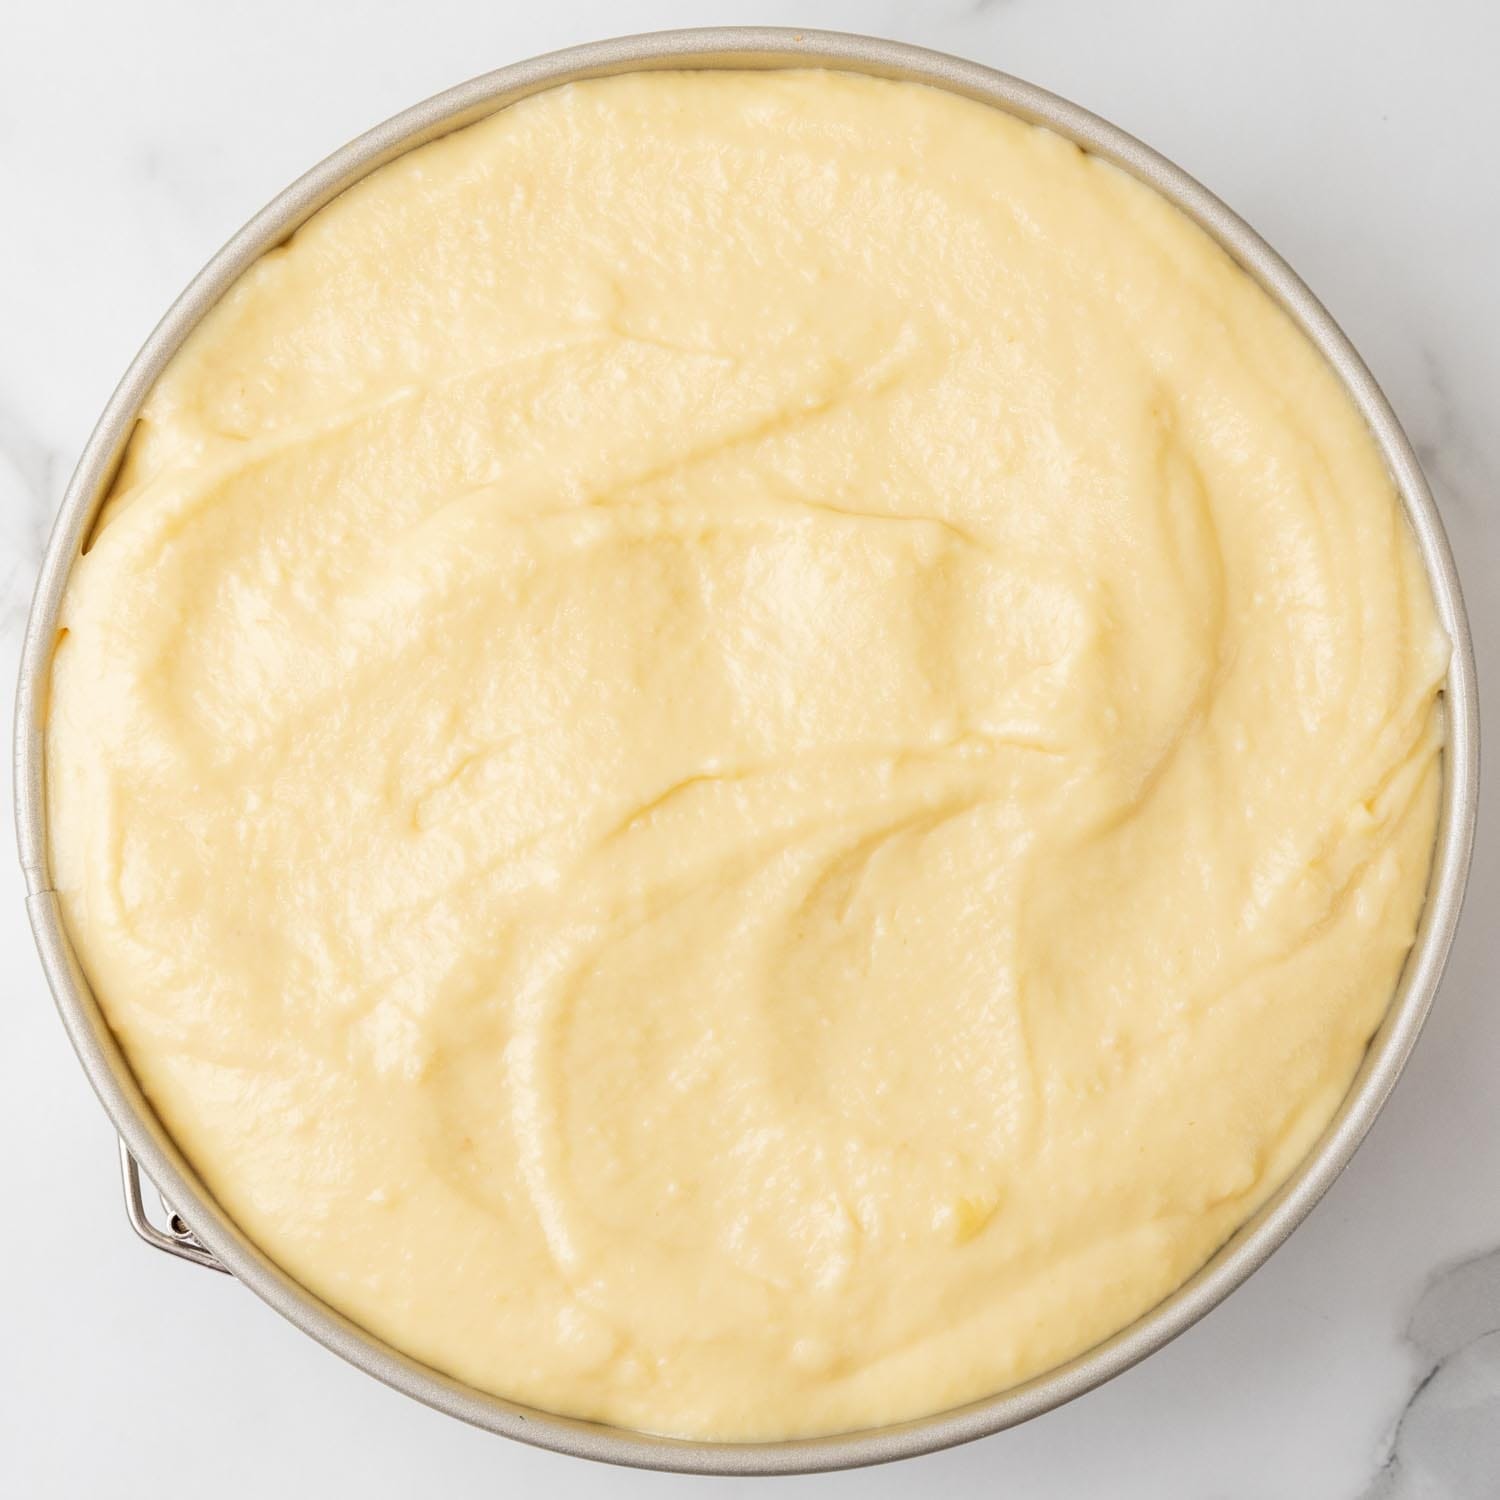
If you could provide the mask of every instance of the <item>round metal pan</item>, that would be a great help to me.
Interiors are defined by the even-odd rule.
[[[47,977],[80,1061],[127,1147],[220,1263],[296,1326],[353,1364],[408,1395],[475,1425],[561,1452],[639,1467],[719,1474],[766,1474],[824,1470],[885,1461],[950,1446],[1025,1421],[1098,1385],[1170,1341],[1227,1296],[1287,1238],[1350,1159],[1397,1079],[1430,1006],[1459,915],[1475,827],[1478,765],[1477,699],[1471,638],[1449,545],[1416,458],[1389,405],[1351,344],[1298,277],[1245,223],[1184,172],[1119,129],[1044,90],[977,64],[894,42],[836,33],[765,28],[674,31],[598,42],[516,64],[457,86],[380,124],[311,170],[260,212],[209,262],[155,329],[114,393],[79,459],[46,551],[24,641],[16,715],[16,805],[20,854],[28,885],[28,911]],[[923,83],[976,99],[1053,130],[1149,184],[1205,229],[1285,309],[1338,373],[1378,441],[1414,531],[1453,654],[1447,682],[1443,797],[1435,856],[1424,913],[1398,992],[1335,1119],[1290,1180],[1196,1275],[1135,1324],[1060,1368],[971,1405],[899,1425],[808,1440],[761,1444],[689,1442],[619,1430],[521,1407],[450,1379],[406,1357],[345,1319],[285,1275],[222,1212],[163,1129],[136,1084],[70,949],[49,875],[43,744],[49,673],[61,597],[148,390],[195,324],[248,266],[346,188],[396,156],[540,91],[575,80],[647,69],[767,69],[825,67]]]

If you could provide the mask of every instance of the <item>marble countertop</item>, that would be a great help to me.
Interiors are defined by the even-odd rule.
[[[1409,429],[1437,492],[1468,590],[1482,673],[1500,636],[1500,296],[1495,269],[1500,212],[1491,147],[1500,130],[1500,10],[1482,0],[1264,0],[1251,7],[1186,0],[761,0],[554,0],[544,7],[443,0],[362,3],[59,0],[7,9],[0,28],[0,652],[12,678],[24,613],[50,517],[90,426],[134,350],[179,288],[238,224],[313,160],[407,103],[498,64],[596,36],[671,26],[752,21],[863,30],[963,53],[1045,85],[1102,113],[1173,157],[1234,205],[1299,269],[1362,350]],[[1009,1434],[887,1469],[778,1482],[777,1495],[1002,1494],[1030,1497],[1381,1500],[1500,1496],[1500,1008],[1490,979],[1499,967],[1500,829],[1485,809],[1464,925],[1436,1009],[1404,1079],[1356,1160],[1308,1221],[1260,1274],[1178,1342],[1101,1390]],[[3,862],[0,927],[8,984],[0,1019],[0,1133],[8,1143],[9,1214],[0,1247],[6,1313],[0,1336],[0,1488],[19,1497],[148,1496],[187,1486],[223,1497],[278,1495],[726,1494],[746,1481],[681,1479],[604,1469],[509,1444],[417,1407],[323,1352],[234,1284],[149,1252],[128,1233],[120,1201],[112,1133],[71,1054],[33,957],[15,864]]]

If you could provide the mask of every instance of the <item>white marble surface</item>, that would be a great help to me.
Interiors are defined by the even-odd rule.
[[[1500,20],[1492,0],[1262,0],[1251,6],[1196,0],[807,0],[728,4],[662,0],[426,0],[36,1],[0,7],[0,648],[8,675],[48,519],[92,421],[135,348],[176,291],[237,224],[312,160],[399,107],[473,73],[559,45],[628,30],[752,20],[880,32],[973,56],[1059,90],[1145,137],[1218,190],[1291,259],[1363,350],[1423,452],[1464,571],[1483,669],[1500,638],[1500,377],[1495,140],[1500,133]],[[961,1494],[1214,1500],[1500,1496],[1500,1008],[1495,993],[1500,832],[1486,811],[1464,927],[1435,1013],[1405,1079],[1357,1160],[1283,1252],[1220,1310],[1148,1363],[1068,1408],[969,1448],[862,1474],[780,1481],[777,1495]],[[598,1468],[503,1442],[421,1409],[326,1355],[230,1282],[154,1255],[131,1239],[120,1208],[112,1134],[74,1062],[34,962],[13,863],[0,870],[0,940],[8,981],[0,1016],[0,1127],[10,1191],[0,1244],[0,1493],[20,1497],[147,1496],[190,1488],[224,1497],[513,1493],[723,1496],[745,1482],[677,1479]]]

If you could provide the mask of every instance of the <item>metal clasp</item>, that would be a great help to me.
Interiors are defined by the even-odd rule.
[[[154,1248],[195,1264],[228,1275],[228,1269],[200,1243],[189,1225],[158,1191],[158,1196],[167,1219],[167,1229],[158,1228],[147,1216],[143,1198],[142,1175],[138,1164],[121,1138],[119,1145],[121,1169],[127,1216],[131,1226],[140,1238]]]

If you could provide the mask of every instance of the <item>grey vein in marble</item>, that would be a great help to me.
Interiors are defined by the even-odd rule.
[[[1441,364],[1431,349],[1423,349],[1422,360],[1431,398],[1431,419],[1427,433],[1413,436],[1413,447],[1440,504],[1447,508],[1468,514],[1472,512],[1486,479],[1484,458],[1479,444],[1461,422],[1459,408]]]
[[[1423,1372],[1395,1423],[1382,1466],[1359,1500],[1491,1500],[1500,1493],[1500,1246],[1436,1273],[1428,1282],[1407,1326],[1406,1336],[1422,1360]]]

